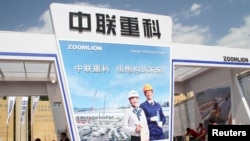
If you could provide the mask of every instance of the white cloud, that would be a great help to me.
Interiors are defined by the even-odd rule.
[[[72,5],[77,5],[88,6],[92,6],[104,8],[110,8],[110,5],[106,4],[97,4],[95,5],[84,2],[77,2]]]
[[[49,10],[47,10],[40,16],[39,20],[41,23],[41,25],[30,27],[29,28],[25,30],[25,32],[40,33],[49,33],[49,34],[53,33],[53,28]],[[91,5],[91,4],[83,2],[79,3],[74,3],[74,5],[78,5],[93,6],[105,8],[109,8],[111,6],[107,4],[105,4]]]
[[[43,16],[40,16],[39,20],[42,24],[39,26],[34,26],[27,29],[26,28],[26,32],[41,33],[53,33],[53,29],[51,20],[50,15],[50,13],[48,9],[47,11],[46,11],[41,15]]]
[[[199,4],[195,3],[191,6],[190,11],[190,12],[192,15],[199,16],[201,12],[201,7],[203,7]]]
[[[197,4],[198,3],[194,3],[191,7],[190,11],[192,11],[190,12],[196,11],[200,9],[201,5]]]
[[[196,17],[201,15],[201,13],[205,10],[209,8],[207,7],[204,8],[202,5],[195,3],[193,4],[192,4],[190,8],[186,9],[178,10],[179,11],[171,14],[170,15],[172,18],[174,22],[179,22],[181,21],[190,19],[192,17]]]
[[[194,44],[204,44],[208,43],[211,37],[210,31],[209,27],[204,27],[199,25],[189,26],[185,26],[180,23],[175,23],[177,24],[173,24],[173,42],[177,43]]]
[[[182,10],[179,12],[172,14],[171,16],[173,20],[173,42],[177,43],[192,44],[205,44],[209,42],[211,37],[211,35],[209,27],[206,27],[199,25],[186,26],[181,23],[184,19],[188,19],[191,17],[199,16],[201,13],[203,9],[202,10],[202,5],[195,3],[188,9]]]
[[[218,46],[232,47],[241,48],[250,48],[250,16],[248,16],[244,18],[244,22],[246,22],[241,27],[237,27],[231,28],[229,29],[229,33],[222,38],[217,42]]]

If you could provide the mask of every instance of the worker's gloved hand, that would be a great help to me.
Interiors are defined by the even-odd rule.
[[[149,119],[152,121],[158,121],[159,120],[157,116],[154,116]]]

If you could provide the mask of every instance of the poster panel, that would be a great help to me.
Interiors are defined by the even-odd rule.
[[[67,75],[67,80],[71,99],[79,134],[81,140],[93,140],[94,137],[97,141],[110,140],[123,140],[123,138],[129,138],[129,136],[121,130],[121,121],[124,114],[125,110],[129,108],[128,93],[132,89],[137,91],[140,96],[140,103],[144,102],[146,98],[143,93],[142,89],[144,84],[148,83],[152,85],[154,89],[154,100],[160,103],[163,108],[164,114],[167,120],[163,127],[164,129],[165,138],[169,140],[169,123],[171,119],[169,107],[170,103],[170,63],[170,49],[166,47],[159,47],[119,44],[71,41],[59,40],[60,46],[64,64],[64,68]],[[67,46],[72,45],[76,46],[80,44],[89,47],[89,50],[69,50]]]
[[[195,94],[200,113],[201,116],[203,121],[204,121],[204,125],[213,124],[221,125],[230,124],[229,122],[229,118],[231,113],[231,95],[230,82],[226,82],[224,83],[202,91]]]
[[[58,50],[60,58],[60,63],[64,76],[62,81],[65,85],[62,96],[65,107],[69,126],[68,128],[72,136],[73,140],[129,140],[128,135],[120,130],[121,126],[121,121],[125,110],[129,108],[128,93],[131,90],[136,90],[139,94],[141,103],[147,101],[142,91],[144,84],[150,84],[153,88],[154,96],[154,100],[158,102],[162,108],[166,121],[163,126],[164,132],[164,139],[168,140],[171,139],[171,110],[172,104],[171,99],[171,64],[170,66],[171,55],[170,44],[172,40],[172,19],[168,16],[119,10],[96,7],[86,6],[59,4],[53,3],[50,7],[53,25],[58,45]]]
[[[61,136],[57,136],[56,131],[54,124],[53,116],[51,108],[49,101],[39,101],[38,103],[37,101],[37,106],[34,112],[33,122],[32,123],[31,128],[32,138],[33,140],[37,138],[39,138],[44,141],[53,141],[61,138],[59,137]]]

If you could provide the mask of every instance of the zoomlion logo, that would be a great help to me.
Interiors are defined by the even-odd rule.
[[[87,45],[80,45],[72,44],[68,44],[67,47],[68,50],[84,50],[93,51],[91,50],[96,51],[101,51],[102,50],[102,46],[94,45],[91,46]]]
[[[226,62],[237,62],[248,63],[249,61],[249,59],[245,57],[239,57],[227,56],[223,56],[223,61]]]

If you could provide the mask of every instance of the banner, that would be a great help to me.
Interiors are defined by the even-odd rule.
[[[33,96],[32,99],[33,100],[32,103],[32,108],[31,115],[32,113],[31,119],[31,123],[33,123],[33,118],[34,112],[36,108],[40,98],[40,96]]]
[[[8,117],[7,115],[6,125],[8,125],[8,122],[14,108],[15,101],[16,97],[12,96],[10,97],[8,97]]]
[[[25,114],[28,104],[28,98],[29,97],[26,96],[22,97],[21,104],[21,124],[24,124],[24,118]]]

